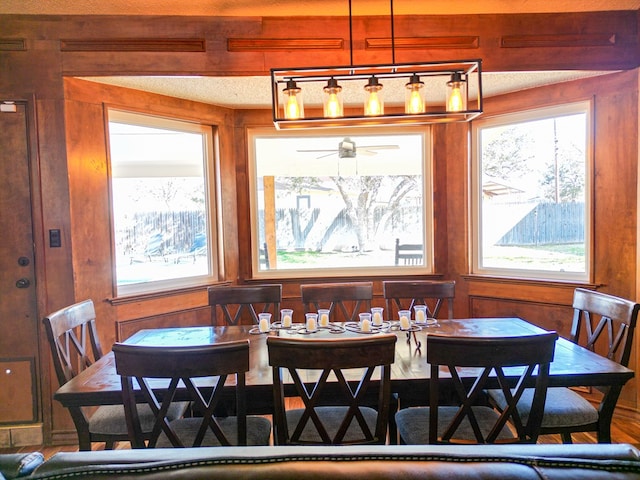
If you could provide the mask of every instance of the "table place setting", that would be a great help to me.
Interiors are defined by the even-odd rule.
[[[267,334],[271,332],[282,330],[305,335],[315,333],[324,330],[335,334],[344,332],[345,328],[341,325],[330,322],[329,316],[331,312],[327,309],[321,309],[316,313],[314,312],[305,314],[305,324],[293,323],[293,309],[282,309],[280,312],[280,321],[271,323],[270,321],[271,317],[271,313],[259,313],[259,324],[249,329],[249,334],[256,335]]]
[[[275,331],[284,330],[305,335],[312,334],[323,330],[332,333],[342,333],[346,331],[363,334],[387,333],[393,331],[404,331],[408,334],[418,332],[426,328],[439,326],[437,319],[428,316],[429,311],[427,305],[414,305],[414,319],[411,310],[399,310],[397,320],[384,320],[384,307],[373,307],[370,312],[359,313],[359,322],[334,323],[330,321],[330,309],[320,309],[316,312],[305,313],[305,322],[301,324],[293,322],[293,309],[281,309],[280,314],[280,321],[271,322],[271,313],[266,312],[258,314],[258,323],[249,330],[250,334],[255,335],[268,334]]]
[[[439,326],[437,319],[432,317],[428,317],[429,311],[427,305],[414,305],[414,323],[422,327],[434,327]]]

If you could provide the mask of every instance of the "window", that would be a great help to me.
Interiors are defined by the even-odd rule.
[[[323,275],[353,275],[354,271],[399,272],[413,270],[428,274],[432,265],[431,228],[431,180],[426,128],[416,129],[405,127],[396,130],[380,129],[338,131],[325,129],[322,134],[276,132],[272,129],[250,130],[251,161],[251,210],[254,257],[254,270],[257,276],[313,275],[321,270]],[[396,260],[396,243],[413,247],[412,257],[406,253]]]
[[[590,162],[590,105],[588,101],[561,106],[534,110],[477,121],[473,125],[474,142],[473,187],[474,210],[473,239],[473,273],[533,278],[588,281],[590,276],[590,178],[588,174]]]
[[[109,130],[114,243],[115,247],[117,291],[119,295],[165,289],[204,283],[212,278],[214,244],[212,195],[208,186],[214,184],[212,162],[213,143],[211,127],[191,123],[109,109]]]

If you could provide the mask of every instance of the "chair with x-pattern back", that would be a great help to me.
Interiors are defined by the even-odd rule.
[[[212,286],[208,288],[208,296],[211,313],[212,325],[217,326],[224,326],[244,324],[259,324],[258,314],[269,312],[274,319],[279,312],[282,294],[282,284],[265,284],[263,285],[223,286]]]
[[[415,305],[427,305],[427,317],[440,318],[442,308],[446,304],[446,318],[453,319],[453,303],[455,296],[455,281],[442,281],[419,280],[415,281],[383,281],[383,295],[385,299],[388,319],[392,319],[397,318],[398,310],[412,310]]]
[[[358,321],[358,314],[362,312],[370,312],[373,295],[373,286],[372,282],[347,282],[343,283],[305,284],[301,285],[301,295],[305,313],[312,312],[316,312],[320,309],[325,308],[329,310],[331,321],[338,321],[349,322]]]
[[[640,304],[612,295],[577,287],[574,292],[572,307],[574,311],[570,339],[574,342],[619,363],[624,366],[628,366],[630,358],[634,333],[640,308]],[[595,386],[601,395],[599,403],[596,407],[580,394],[570,388],[560,387],[549,387],[540,434],[560,434],[564,443],[572,443],[571,434],[577,432],[597,432],[598,443],[611,443],[611,422],[622,386]],[[504,408],[505,402],[502,392],[489,389],[490,400],[499,408]],[[531,392],[526,392],[518,406],[521,414],[526,416],[531,404]]]
[[[519,337],[462,337],[434,334],[429,334],[426,341],[427,349],[426,361],[430,364],[429,399],[428,407],[413,407],[401,409],[396,415],[396,422],[402,443],[411,444],[448,444],[537,443],[547,389],[550,364],[553,359],[555,346],[558,335],[554,332],[546,332],[542,334]],[[497,383],[507,399],[507,406],[500,412],[489,406],[483,401],[489,382]],[[531,413],[526,417],[519,415],[516,405],[523,393],[529,390],[534,392]],[[455,394],[454,400],[441,404],[440,389],[443,384],[450,384]],[[535,388],[526,390],[531,384],[535,384]]]
[[[59,385],[62,386],[103,356],[103,353],[96,326],[96,315],[93,300],[84,300],[49,314],[43,321],[51,350],[53,362]],[[69,411],[77,432],[80,451],[89,451],[93,442],[105,442],[107,450],[113,448],[116,442],[129,440],[124,408],[122,404],[100,406],[94,411],[80,407],[68,406]],[[178,402],[170,405],[168,412],[169,419],[180,417],[189,406],[187,402]],[[143,431],[148,435],[153,416],[148,408],[140,408],[140,414]]]
[[[249,340],[231,342],[191,346],[147,346],[116,343],[113,347],[117,372],[120,376],[130,440],[133,448],[151,448],[250,445],[269,445],[272,424],[267,418],[246,415],[246,373],[249,369]],[[170,420],[166,414],[172,402],[178,398],[188,398],[198,415]],[[154,414],[154,423],[150,435],[142,433],[136,396],[142,396]],[[222,401],[230,402],[230,398],[225,398],[225,384],[232,375],[235,387],[234,415],[217,415],[217,408]]]
[[[391,365],[394,361],[396,337],[393,333],[349,338],[299,338],[270,336],[266,339],[273,376],[274,412],[274,444],[279,445],[297,445],[384,444],[386,440],[390,408],[390,379]],[[304,404],[304,408],[286,410],[284,384],[289,377],[292,381],[297,394]],[[327,382],[332,374],[338,382]],[[370,399],[375,397],[376,401],[373,406]]]

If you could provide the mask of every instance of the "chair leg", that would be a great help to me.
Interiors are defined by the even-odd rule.
[[[564,444],[572,444],[572,440],[571,433],[566,432],[562,432],[564,433],[561,433],[561,437]]]
[[[611,438],[610,425],[600,425],[598,430],[597,433],[597,439],[598,443],[611,443]]]
[[[395,418],[392,414],[389,419],[388,426],[389,444],[392,445],[397,445],[398,443],[398,439],[397,426],[395,422]]]
[[[80,432],[79,430],[78,435],[78,441],[79,451],[90,451],[92,450],[92,446],[90,436],[87,432]]]
[[[114,441],[106,441],[105,444],[105,450],[113,450],[115,446],[116,442]]]
[[[395,420],[395,414],[398,410],[399,403],[398,394],[392,394],[391,396],[390,403],[388,425],[389,445],[398,445],[398,439],[397,426]]]

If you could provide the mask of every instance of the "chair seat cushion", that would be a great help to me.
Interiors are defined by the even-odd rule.
[[[399,410],[395,416],[398,431],[402,440],[406,444],[429,444],[429,421],[430,407],[414,407]],[[499,415],[494,409],[483,406],[474,406],[472,408],[480,427],[482,433],[485,438],[498,419]],[[440,438],[458,411],[458,407],[452,406],[443,406],[438,408],[438,435]],[[459,441],[464,442],[478,443],[468,418],[466,416],[450,441],[455,442]],[[507,424],[499,434],[498,439],[503,440],[511,440],[517,438]]]
[[[267,418],[255,416],[247,416],[247,445],[252,446],[264,446],[270,444],[271,423]],[[174,431],[180,439],[185,447],[189,447],[194,446],[194,441],[203,421],[202,417],[193,417],[174,420],[170,424]],[[236,417],[230,416],[228,417],[217,417],[216,419],[227,440],[234,446],[238,445],[237,428],[237,421]],[[221,446],[221,443],[211,430],[208,429],[200,446]],[[166,435],[163,432],[158,439],[156,448],[172,448],[172,444]]]
[[[561,387],[552,387],[547,390],[547,394],[542,424],[542,428],[553,428],[586,425],[594,423],[598,421],[598,412],[596,408],[579,394],[569,388]],[[526,422],[533,396],[533,389],[526,389],[518,404],[518,409],[523,422]],[[506,404],[505,398],[503,392],[499,390],[489,390],[488,393],[490,397],[496,404],[500,408],[504,408]]]
[[[92,434],[109,435],[118,435],[127,436],[127,427],[123,405],[105,405],[98,408],[91,417],[89,421],[89,430]],[[138,409],[142,430],[149,433],[153,427],[155,420],[150,408],[147,404],[139,404]],[[174,402],[169,409],[167,417],[170,421],[182,417],[189,405],[189,402]]]
[[[348,407],[340,406],[330,407],[324,406],[315,408],[316,413],[331,439],[334,439],[348,411]],[[298,441],[294,443],[325,444],[320,435],[311,418],[309,418],[306,423],[303,432]],[[338,443],[361,443],[365,437],[365,434],[355,418],[352,418],[347,431],[343,439]],[[297,425],[305,410],[303,409],[286,410],[287,423],[290,439],[293,434]],[[361,406],[360,410],[372,435],[375,435],[376,423],[378,415],[375,409]],[[382,439],[380,443],[384,443],[385,439]]]

